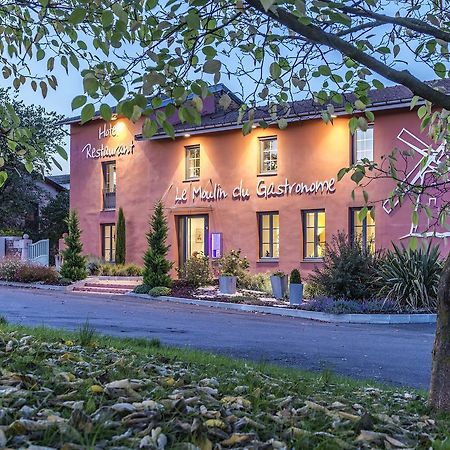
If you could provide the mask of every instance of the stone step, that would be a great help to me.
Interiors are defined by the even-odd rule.
[[[73,288],[72,292],[94,293],[101,294],[107,294],[112,295],[110,294],[119,295],[124,295],[130,292],[131,292],[132,289],[126,288],[122,288],[100,287],[78,286]]]

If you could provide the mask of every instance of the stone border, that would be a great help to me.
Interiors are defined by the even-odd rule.
[[[27,283],[8,281],[0,281],[0,286],[13,287],[19,288],[36,289],[47,290],[62,291],[66,291],[66,289],[71,285],[67,286],[57,285],[48,285],[37,283]]]
[[[281,316],[308,319],[322,322],[339,323],[370,324],[427,324],[436,323],[437,314],[334,314],[296,309],[254,305],[229,303],[205,300],[199,300],[176,297],[165,296],[157,297],[151,297],[145,294],[141,294],[129,293],[128,296],[136,297],[148,300],[158,301],[162,301],[185,304],[248,312],[253,312],[277,315]]]

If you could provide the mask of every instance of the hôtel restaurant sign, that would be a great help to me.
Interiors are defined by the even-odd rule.
[[[123,144],[115,145],[111,146],[107,144],[102,143],[99,145],[95,146],[91,143],[87,143],[82,149],[82,153],[84,153],[87,159],[97,159],[123,156],[134,154],[135,145],[133,141],[129,145]],[[118,124],[113,125],[106,123],[98,128],[98,140],[100,141],[106,138],[115,138],[119,136],[118,128]]]

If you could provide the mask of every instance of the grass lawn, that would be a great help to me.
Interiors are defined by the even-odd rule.
[[[61,448],[65,450],[78,449],[171,449],[202,450],[226,448],[281,449],[413,448],[442,450],[450,448],[450,416],[433,416],[427,408],[425,394],[419,391],[395,389],[374,384],[358,382],[336,376],[329,372],[317,374],[235,360],[200,352],[161,347],[158,342],[141,339],[122,339],[99,336],[87,326],[74,333],[44,328],[25,328],[3,324],[0,328],[0,448]]]

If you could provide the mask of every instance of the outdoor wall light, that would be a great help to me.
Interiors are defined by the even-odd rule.
[[[191,136],[191,135],[187,133],[183,135],[185,136],[183,137],[187,138]]]

